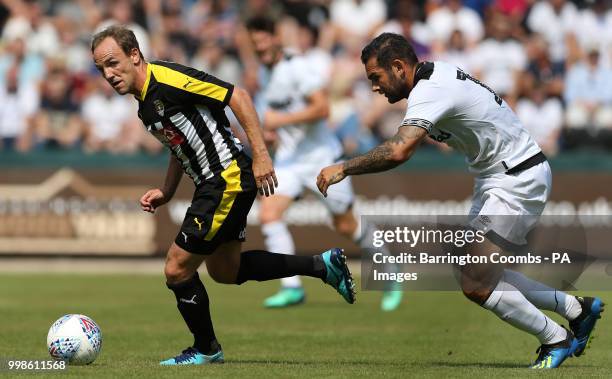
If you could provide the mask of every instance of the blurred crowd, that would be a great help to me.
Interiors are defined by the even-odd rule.
[[[612,138],[612,0],[213,0],[40,0],[0,0],[0,149],[26,152],[38,149],[79,149],[86,152],[134,153],[143,151],[158,154],[163,146],[146,133],[136,115],[136,102],[131,96],[119,97],[100,76],[91,62],[90,41],[93,33],[113,23],[127,25],[134,31],[146,58],[168,60],[190,65],[248,89],[257,101],[259,70],[243,23],[254,15],[266,15],[278,21],[281,38],[287,49],[306,54],[328,83],[332,110],[329,124],[342,141],[347,155],[362,153],[395,133],[405,111],[405,103],[389,105],[384,97],[372,93],[359,58],[362,47],[377,34],[387,31],[403,34],[412,43],[421,60],[446,60],[455,64],[487,84],[506,100],[548,155],[579,147],[610,148]],[[432,142],[432,147],[446,151],[446,146]]]

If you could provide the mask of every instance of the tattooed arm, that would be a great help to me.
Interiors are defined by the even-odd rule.
[[[343,163],[330,166],[323,169],[317,178],[317,185],[321,193],[326,196],[328,187],[342,180],[349,175],[355,175],[385,171],[397,166],[409,159],[412,155],[420,143],[427,135],[427,131],[421,127],[409,126],[399,127],[398,133],[393,137],[374,148],[367,153],[351,159]]]
[[[346,175],[356,175],[384,171],[395,167],[408,160],[427,133],[423,128],[411,126],[404,126],[399,129],[397,134],[365,154],[358,156],[343,163],[343,173]]]

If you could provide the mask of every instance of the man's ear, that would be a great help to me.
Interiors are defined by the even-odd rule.
[[[138,65],[142,59],[138,50],[139,49],[133,48],[130,54],[130,57],[134,65]]]
[[[391,63],[391,68],[397,77],[404,79],[406,74],[406,69],[404,63],[399,59],[394,59]]]

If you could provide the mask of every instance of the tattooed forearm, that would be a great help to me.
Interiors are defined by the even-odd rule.
[[[395,167],[402,163],[392,159],[393,155],[393,150],[391,146],[392,142],[390,140],[374,148],[367,153],[344,162],[343,167],[345,175],[356,175],[368,173],[372,173],[384,171]]]
[[[427,133],[422,128],[414,127],[401,127],[397,134],[380,145],[371,150],[365,154],[346,161],[343,165],[343,170],[345,175],[355,175],[379,172],[393,168],[399,165],[409,157],[420,141]],[[408,153],[403,159],[399,159],[397,153],[400,150]]]

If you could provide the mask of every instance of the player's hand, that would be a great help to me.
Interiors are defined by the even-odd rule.
[[[153,189],[146,192],[140,199],[140,203],[142,210],[147,212],[154,213],[156,208],[168,202],[169,200],[165,195],[161,189]]]
[[[274,194],[274,188],[278,187],[278,183],[273,166],[272,161],[267,151],[265,149],[260,152],[253,154],[253,172],[256,180],[256,184],[260,195],[264,195],[267,197]]]
[[[264,130],[274,130],[284,126],[284,113],[275,111],[269,110],[264,113],[263,126]]]
[[[343,180],[346,176],[344,172],[343,165],[342,163],[337,164],[323,168],[319,174],[317,178],[317,186],[320,192],[327,198],[327,191],[328,187]]]

